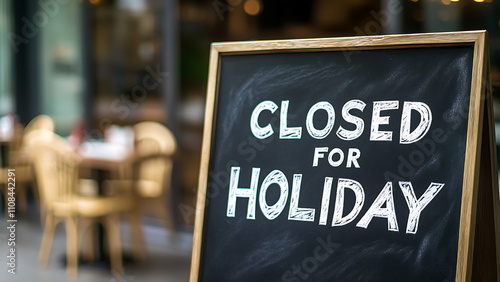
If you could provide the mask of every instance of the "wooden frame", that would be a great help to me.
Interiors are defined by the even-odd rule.
[[[468,32],[442,33],[335,38],[288,40],[213,43],[210,54],[210,64],[201,161],[195,224],[190,282],[199,281],[199,276],[204,226],[204,217],[209,166],[213,141],[214,122],[216,114],[220,58],[226,55],[283,52],[342,51],[380,49],[409,48],[435,46],[474,45],[474,52],[468,123],[461,212],[456,277],[456,281],[470,281],[474,278],[485,276],[479,272],[492,272],[494,267],[496,272],[488,277],[496,277],[497,282],[500,276],[498,240],[499,229],[498,206],[498,192],[495,138],[492,115],[491,96],[489,92],[489,82],[488,55],[486,47],[486,31],[472,31]],[[491,205],[493,214],[480,213],[481,218],[478,224],[493,226],[494,237],[488,232],[479,232],[481,236],[475,238],[476,230],[482,230],[482,226],[476,226],[476,218],[480,215],[475,211],[480,197],[484,204]],[[473,258],[473,254],[480,250],[488,253],[487,259]],[[495,248],[484,246],[480,249],[473,249],[481,240],[493,244]],[[493,263],[486,267],[477,260],[482,262],[493,259]],[[490,186],[492,190],[479,189],[480,185]],[[483,172],[480,178],[480,168]],[[477,195],[482,192],[485,196]],[[487,142],[482,143],[484,137]]]

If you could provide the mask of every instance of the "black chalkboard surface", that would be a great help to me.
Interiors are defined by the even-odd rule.
[[[482,225],[494,226],[487,233],[475,225],[480,155],[480,135],[487,141],[491,136],[491,121],[484,106],[486,99],[484,52],[484,32],[468,32],[456,34],[412,35],[339,39],[228,43],[213,44],[204,141],[191,281],[465,281],[472,278],[474,234],[490,239],[490,248],[496,249],[494,219],[480,221]],[[484,154],[486,177],[492,180],[493,154]],[[492,251],[493,264],[487,277],[497,277],[496,253]],[[497,201],[488,200],[485,205],[491,207],[490,217],[497,214]],[[493,181],[488,181],[488,193],[499,197]]]

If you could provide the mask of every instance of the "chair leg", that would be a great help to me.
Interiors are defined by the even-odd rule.
[[[37,184],[36,179],[33,179],[30,184],[31,184],[32,192],[34,196],[36,206],[39,211],[42,207],[42,204],[39,193],[40,194]]]
[[[47,212],[43,204],[40,207],[39,211],[40,213],[40,223],[42,227],[45,225],[45,221],[44,220],[46,217]]]
[[[164,202],[160,200],[156,201],[154,201],[154,206],[155,214],[156,212],[158,218],[163,219],[163,221],[167,229],[167,230],[171,231],[171,233],[174,237],[176,234],[176,228],[173,216],[174,215],[170,212],[169,212]]]
[[[139,209],[135,209],[129,213],[129,217],[130,227],[132,235],[134,256],[135,260],[140,264],[144,264],[146,260],[146,256],[145,247],[142,229],[141,214]]]
[[[104,218],[106,228],[106,232],[108,236],[109,253],[112,271],[114,271],[118,274],[123,274],[123,267],[121,245],[121,239],[119,221],[119,216],[115,214],[116,215],[109,215]]]
[[[71,276],[75,277],[77,276],[78,258],[78,232],[77,219],[73,217],[67,217],[66,220],[66,224],[67,246],[67,271]]]
[[[43,200],[43,195],[41,195],[41,192],[38,186],[36,175],[34,175],[34,178],[31,184],[32,189],[37,207],[37,209],[40,213],[40,220],[42,228],[44,224],[44,220],[43,220],[45,216],[46,210]]]
[[[47,265],[50,255],[56,224],[56,220],[53,214],[47,213],[45,223],[43,235],[39,254],[39,259],[40,263],[44,266],[48,266]]]
[[[92,262],[95,261],[95,223],[92,219],[86,218],[83,222],[83,226],[82,230],[84,231],[85,243],[82,249],[83,255],[86,261]]]

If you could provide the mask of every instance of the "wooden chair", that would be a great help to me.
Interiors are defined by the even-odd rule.
[[[51,117],[44,115],[39,115],[31,120],[25,128],[19,123],[16,122],[13,137],[13,139],[9,147],[9,158],[10,162],[9,167],[16,170],[16,199],[20,213],[26,213],[27,209],[27,187],[30,186],[32,188],[36,203],[40,206],[39,192],[38,191],[32,165],[31,159],[29,154],[25,148],[24,140],[24,136],[35,130],[42,130],[54,131],[54,123]]]
[[[46,219],[39,257],[40,262],[45,266],[48,262],[56,224],[63,221],[66,227],[67,245],[67,271],[75,277],[77,273],[78,247],[78,236],[91,224],[98,220],[102,222],[108,238],[109,252],[112,270],[121,273],[123,269],[122,265],[119,217],[120,212],[134,210],[134,202],[130,194],[123,194],[105,197],[97,196],[93,197],[87,196],[81,196],[76,193],[79,184],[78,173],[78,158],[66,140],[49,131],[43,130],[36,130],[26,136],[27,145],[31,153],[42,199],[46,209]],[[84,219],[87,224],[81,228],[78,223],[79,219]],[[93,181],[84,181],[87,185]]]
[[[140,208],[144,211],[150,210],[154,212],[159,219],[162,219],[167,228],[172,231],[176,230],[174,219],[170,206],[171,200],[171,192],[170,187],[173,162],[173,156],[177,148],[176,139],[169,129],[157,122],[143,122],[134,126],[134,142],[135,152],[133,160],[132,158],[133,175],[136,182],[134,190],[140,199]]]
[[[43,130],[54,131],[54,122],[52,118],[50,116],[46,115],[38,115],[30,121],[27,125],[25,129],[25,134],[35,130]]]
[[[129,159],[125,170],[123,179],[119,181],[110,181],[106,183],[110,190],[131,190],[135,195],[139,209],[143,214],[149,211],[153,212],[156,217],[161,220],[170,231],[175,232],[176,228],[170,205],[171,201],[170,194],[170,185],[173,161],[172,157],[176,150],[177,145],[174,135],[163,125],[156,122],[143,122],[134,126],[134,154]],[[133,245],[142,245],[143,241],[136,241]],[[135,256],[145,258],[144,253],[135,255]],[[142,236],[138,239],[142,240]]]

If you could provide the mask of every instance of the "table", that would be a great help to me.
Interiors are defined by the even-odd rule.
[[[81,157],[81,166],[90,168],[93,174],[92,178],[97,181],[99,190],[97,195],[104,195],[104,193],[102,185],[103,181],[107,179],[110,172],[115,172],[119,170],[127,158],[130,154],[130,152],[126,147],[102,141],[87,141],[82,144],[78,150]]]
[[[78,152],[82,158],[82,165],[86,165],[100,169],[113,170],[117,168],[117,166],[122,164],[125,159],[129,156],[130,152],[125,146],[119,145],[102,141],[87,141],[82,143],[78,150]]]

